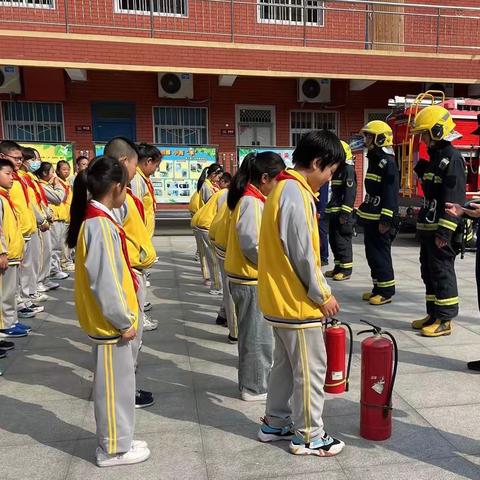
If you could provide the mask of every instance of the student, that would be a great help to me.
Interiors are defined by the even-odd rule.
[[[207,167],[203,170],[201,175],[198,181],[197,188],[198,193],[199,191],[199,208],[206,204],[210,198],[218,189],[217,183],[220,177],[223,172],[223,168],[220,164],[214,163]]]
[[[0,297],[1,301],[0,330],[0,338],[14,338],[27,336],[31,328],[18,322],[17,311],[17,299],[18,271],[24,252],[24,241],[19,220],[9,193],[13,185],[13,177],[14,167],[11,161],[1,157],[0,162],[0,277]],[[14,348],[14,343],[3,341],[0,344],[0,358],[5,358],[7,350]]]
[[[147,281],[145,271],[155,261],[155,251],[151,239],[146,230],[141,203],[137,197],[127,190],[127,196],[123,205],[113,211],[119,223],[123,223],[123,227],[126,237],[127,248],[132,254],[131,259],[138,284],[137,295],[139,310],[139,323],[136,338],[132,345],[134,359],[136,364],[141,345],[144,330],[155,330],[158,326],[158,322],[151,319],[146,315],[144,310],[147,288]],[[105,154],[120,161],[127,171],[128,182],[135,176],[138,160],[137,146],[130,139],[123,137],[114,137],[105,146]],[[135,404],[137,408],[144,408],[154,404],[153,393],[138,389],[136,393]]]
[[[39,169],[34,173],[38,178],[44,208],[48,215],[51,219],[50,228],[48,235],[50,242],[46,241],[44,242],[43,260],[38,283],[43,284],[46,279],[61,280],[68,278],[70,276],[61,270],[60,258],[65,232],[65,225],[67,217],[66,210],[64,203],[67,198],[67,192],[61,184],[59,180],[55,175],[52,164],[48,162],[42,162]]]
[[[155,146],[144,143],[137,146],[138,152],[138,165],[136,173],[131,183],[131,187],[133,194],[141,200],[143,204],[145,212],[145,222],[149,236],[154,237],[155,225],[155,218],[156,200],[153,185],[150,178],[157,170],[162,160],[161,152]]]
[[[333,456],[341,452],[345,443],[329,436],[324,430],[322,419],[326,365],[326,355],[322,325],[323,320],[338,313],[339,306],[321,272],[320,246],[316,217],[316,197],[320,187],[330,180],[336,169],[345,162],[345,154],[339,139],[331,131],[311,131],[302,137],[293,154],[294,169],[282,173],[278,178],[279,182],[266,201],[262,221],[259,250],[258,283],[260,307],[267,321],[273,328],[275,339],[274,361],[269,381],[266,411],[258,437],[263,442],[291,439],[290,450],[293,454],[304,455]]]
[[[76,248],[75,279],[75,302],[77,314],[81,327],[92,341],[95,362],[93,395],[97,437],[96,462],[99,467],[105,467],[138,463],[147,460],[150,455],[147,443],[133,440],[135,416],[135,370],[132,343],[137,333],[139,312],[136,292],[137,278],[130,266],[124,231],[115,218],[113,209],[121,207],[125,201],[128,178],[127,170],[119,161],[102,155],[96,158],[88,169],[80,173],[75,181],[67,243],[70,248]],[[91,200],[87,201],[87,192],[91,195]]]
[[[264,320],[258,304],[257,284],[258,280],[258,251],[260,224],[264,205],[266,198],[276,184],[276,177],[286,166],[278,154],[269,152],[247,155],[233,178],[227,199],[228,208],[232,211],[231,216],[225,262],[225,269],[235,307],[238,325],[238,348],[239,356],[238,379],[241,398],[245,401],[257,401],[266,399],[268,378],[273,358],[273,339],[271,329]]]
[[[65,221],[61,235],[61,246],[62,248],[59,260],[52,258],[52,269],[54,272],[61,270],[68,272],[70,271],[74,271],[74,267],[72,255],[72,251],[66,246],[65,241],[66,233],[68,229],[68,225],[70,220],[70,207],[73,194],[73,190],[69,181],[71,173],[71,169],[70,164],[66,161],[62,160],[57,163],[56,170],[56,174],[60,184],[65,192],[65,199],[62,205]]]
[[[75,166],[76,168],[75,173],[77,174],[83,171],[88,168],[89,162],[89,161],[88,157],[81,155],[76,158],[75,162]]]

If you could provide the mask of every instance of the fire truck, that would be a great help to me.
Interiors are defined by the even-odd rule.
[[[461,152],[465,160],[467,175],[467,199],[480,196],[479,166],[480,144],[480,136],[471,134],[480,126],[480,100],[465,98],[445,98],[445,94],[440,91],[429,91],[416,96],[395,97],[389,100],[389,106],[393,109],[387,120],[393,131],[395,152],[400,173],[400,215],[404,227],[413,227],[423,200],[423,193],[421,184],[414,172],[414,167],[420,158],[428,159],[427,147],[420,140],[420,135],[412,136],[410,132],[416,115],[422,108],[435,104],[442,105],[450,112],[456,124],[455,130],[462,136],[452,142]]]

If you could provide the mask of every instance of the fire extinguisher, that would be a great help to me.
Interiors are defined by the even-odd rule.
[[[340,322],[339,320],[333,318],[325,323],[325,331],[324,333],[327,356],[327,370],[324,391],[333,394],[340,394],[348,391],[349,385],[349,377],[351,365],[353,346],[353,335],[352,330],[349,324]],[[349,346],[349,353],[347,365],[345,360],[346,354],[346,330],[341,326],[345,326],[348,330],[350,339]]]
[[[364,339],[361,344],[361,404],[360,435],[366,439],[378,441],[390,438],[392,431],[392,397],[398,364],[398,348],[395,338],[388,332],[366,321],[360,320],[373,328],[362,331],[357,334],[372,333],[374,334]]]

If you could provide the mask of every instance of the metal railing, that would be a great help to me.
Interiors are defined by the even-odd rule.
[[[329,47],[451,53],[477,53],[480,49],[480,8],[471,6],[479,3],[472,0],[442,0],[447,5],[436,5],[395,1],[338,0],[334,1],[308,0],[0,0],[0,29],[19,29],[26,30],[165,38],[301,46]]]

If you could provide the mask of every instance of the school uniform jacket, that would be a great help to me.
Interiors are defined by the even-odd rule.
[[[466,188],[466,181],[465,164],[462,156],[459,151],[452,146],[450,142],[439,142],[438,146],[429,149],[430,161],[419,161],[414,169],[422,182],[424,197],[424,204],[419,213],[417,223],[417,230],[420,235],[434,234],[450,242],[453,233],[457,230],[461,219],[457,217],[448,215],[445,211],[445,202],[456,203],[461,205],[465,202]]]
[[[198,191],[195,191],[192,195],[189,202],[188,209],[192,216],[197,212],[200,207],[199,206],[200,197]]]
[[[331,181],[331,198],[326,209],[326,213],[332,216],[343,216],[348,218],[352,214],[356,196],[357,184],[355,169],[353,162],[345,164],[343,168],[337,170],[334,174]]]
[[[394,156],[386,153],[383,149],[377,148],[368,152],[368,167],[365,179],[365,187],[366,195],[364,201],[357,210],[357,214],[363,223],[373,222],[390,223],[398,216],[399,200],[399,175]]]
[[[26,240],[29,240],[31,235],[37,231],[37,222],[35,214],[31,204],[27,186],[23,181],[19,175],[15,172],[13,185],[9,193],[20,223],[21,233]]]
[[[318,194],[313,191],[303,176],[294,170],[288,170],[278,176],[279,182],[267,199],[263,214],[260,236],[258,274],[258,290],[260,307],[266,319],[276,327],[291,328],[304,328],[321,326],[322,313],[320,307],[330,299],[331,291],[321,271],[320,246],[315,204]]]
[[[198,210],[192,218],[191,225],[194,228],[198,228],[204,230],[209,230],[212,222],[218,210],[226,200],[228,189],[222,189],[213,194],[205,205]]]
[[[42,196],[42,205],[47,215],[51,217],[53,221],[65,221],[64,209],[62,206],[62,204],[66,198],[67,194],[63,187],[61,186],[54,187],[50,184],[42,180],[37,180],[40,187]]]
[[[153,237],[155,228],[155,212],[156,200],[153,185],[150,179],[146,177],[140,168],[137,168],[137,172],[131,183],[131,187],[133,194],[141,200],[143,204],[145,213],[145,225],[150,236]]]
[[[56,220],[66,222],[64,223],[69,223],[70,219],[70,209],[71,201],[73,196],[73,192],[71,187],[68,182],[59,179],[60,184],[63,191],[63,200],[60,205],[57,206],[52,204],[50,206],[54,214]]]
[[[107,213],[108,217],[98,216],[86,219],[81,226],[76,247],[75,276],[75,302],[77,314],[81,327],[94,342],[106,344],[118,342],[123,332],[138,324],[138,305],[134,281],[130,272],[127,259],[123,251],[119,226],[115,222],[113,213],[97,202],[90,202],[95,206]]]
[[[41,194],[38,185],[37,180],[35,176],[26,172],[20,170],[18,173],[23,182],[27,185],[27,190],[29,199],[29,203],[34,213],[37,224],[37,226],[43,225],[48,221],[46,212],[44,210],[42,203]]]
[[[219,209],[214,219],[213,220],[209,230],[209,236],[214,246],[217,256],[222,259],[225,260],[231,216],[231,212],[226,201],[225,201]]]
[[[7,254],[8,262],[9,265],[19,265],[23,257],[25,241],[21,231],[21,226],[13,203],[9,195],[9,191],[3,188],[0,188],[0,223],[1,227],[0,238],[0,254]]]
[[[225,270],[231,282],[246,285],[256,285],[258,281],[258,247],[261,221],[264,203],[266,197],[253,185],[249,184],[244,195],[239,201],[231,214],[228,236],[228,240],[225,261]]]
[[[199,208],[200,208],[207,203],[210,198],[217,190],[216,188],[211,181],[207,178],[202,185],[202,186],[199,192]]]

